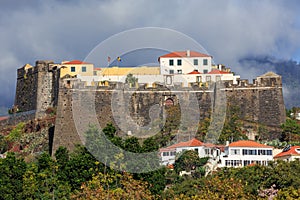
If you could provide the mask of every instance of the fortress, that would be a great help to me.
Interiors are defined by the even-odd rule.
[[[104,79],[99,79],[99,76],[95,76],[97,73],[85,77],[68,73],[65,71],[68,67],[67,63],[57,64],[52,61],[36,61],[35,66],[26,65],[19,69],[17,73],[17,83],[15,101],[15,105],[22,112],[35,110],[35,118],[43,117],[48,108],[56,108],[56,119],[54,132],[53,147],[54,150],[63,145],[72,150],[75,143],[80,143],[80,139],[75,126],[72,107],[74,98],[73,95],[80,96],[82,104],[89,103],[91,98],[95,106],[95,111],[97,115],[97,120],[102,127],[111,122],[118,128],[117,120],[127,120],[126,118],[116,120],[117,116],[113,116],[112,101],[121,105],[126,101],[131,118],[141,126],[145,126],[150,122],[149,111],[153,105],[158,105],[161,110],[167,105],[180,105],[179,96],[190,105],[199,105],[199,112],[200,120],[210,117],[214,106],[215,90],[214,84],[222,79],[222,77],[218,79],[218,75],[208,78],[207,71],[194,70],[190,79],[187,83],[178,82],[176,76],[173,71],[163,74],[164,69],[161,73],[161,78],[162,82],[154,81],[147,83],[143,82],[140,75],[138,82],[130,83],[124,81],[119,81]],[[242,80],[234,77],[230,80],[223,80],[223,91],[227,100],[225,106],[237,106],[239,109],[240,118],[245,121],[245,129],[256,130],[257,124],[269,127],[273,138],[278,137],[278,130],[280,124],[285,122],[285,110],[282,92],[282,81],[280,76],[272,72],[269,72],[254,79],[252,85],[246,80]],[[122,92],[123,96],[115,96],[114,91],[119,88]],[[176,71],[184,77],[186,73],[179,69]],[[220,74],[224,73],[227,77],[229,73],[225,72],[219,68]],[[121,112],[119,118],[124,117]],[[78,62],[77,64],[87,64]],[[191,97],[196,96],[196,100]]]

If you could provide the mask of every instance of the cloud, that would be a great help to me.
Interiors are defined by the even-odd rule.
[[[296,62],[292,60],[286,60],[268,56],[268,55],[264,56],[262,55],[255,57],[251,56],[243,58],[240,61],[241,65],[248,68],[253,68],[253,66],[259,66],[261,74],[269,71],[273,71],[282,76],[283,86],[284,101],[287,108],[296,107],[300,107],[299,96],[300,98],[300,63]]]
[[[66,1],[58,0],[44,1],[30,0],[25,3],[14,0],[0,2],[0,73],[0,83],[2,87],[0,91],[0,106],[10,106],[13,102],[16,77],[16,69],[27,63],[34,64],[35,60],[42,59],[49,59],[58,62],[63,60],[82,59],[99,43],[114,34],[128,29],[147,26],[170,28],[180,31],[192,37],[208,50],[217,63],[222,63],[231,67],[245,78],[253,78],[260,73],[259,67],[244,68],[239,62],[241,58],[251,55],[272,55],[279,58],[290,59],[300,48],[300,31],[299,14],[300,4],[296,1],[211,1],[200,1],[196,0],[186,1],[148,1],[144,0],[138,1],[133,0],[99,1],[95,0],[87,1]]]

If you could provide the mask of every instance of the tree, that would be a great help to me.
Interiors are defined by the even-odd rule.
[[[108,123],[104,129],[102,130],[104,134],[110,138],[113,138],[114,137],[116,133],[116,129],[113,125],[112,123]],[[97,128],[92,125],[90,125],[90,129],[93,128]]]
[[[132,152],[137,153],[141,152],[141,147],[139,143],[138,138],[132,136],[132,137],[127,138],[124,143],[124,150]]]
[[[202,166],[207,162],[208,158],[199,158],[199,156],[197,152],[193,150],[185,150],[181,155],[177,155],[180,156],[176,159],[174,167],[175,171],[178,173],[181,171],[190,171]]]
[[[285,200],[300,199],[300,188],[288,187],[289,188],[284,188],[278,191],[277,195],[275,199],[278,200]]]
[[[0,154],[1,154],[7,151],[8,149],[8,144],[6,138],[2,135],[0,135]]]
[[[133,179],[131,175],[127,173],[119,174],[105,174],[99,173],[94,176],[92,180],[84,183],[81,187],[80,191],[76,192],[72,195],[72,199],[88,199],[86,200],[95,199],[103,200],[110,199],[134,199],[141,200],[154,199],[150,192],[147,188],[147,183],[145,182]],[[117,185],[113,186],[117,180],[119,180]]]
[[[139,179],[145,181],[150,185],[149,190],[150,190],[152,194],[156,195],[161,194],[161,192],[165,189],[166,183],[166,168],[164,167],[161,168],[147,173],[136,174],[133,176],[135,176]]]
[[[21,122],[22,123],[18,123],[16,126],[6,137],[7,140],[13,142],[19,141],[23,132],[23,129],[25,125],[25,123]]]
[[[285,123],[281,125],[282,131],[281,137],[281,141],[290,141],[290,139],[292,136],[293,135],[300,134],[300,126],[297,122],[296,120],[288,119],[287,119]]]
[[[133,85],[134,87],[137,82],[138,82],[138,78],[134,77],[133,74],[129,73],[130,74],[127,74],[125,81],[125,83],[130,84],[131,88]]]
[[[233,142],[236,141],[243,139],[247,139],[247,135],[243,134],[241,129],[242,125],[240,120],[239,119],[240,113],[240,109],[238,106],[234,105],[228,105],[227,108],[227,113],[224,126],[221,134],[219,138],[219,142],[221,143],[225,143],[227,141]]]
[[[156,138],[154,137],[150,137],[146,139],[143,142],[142,148],[142,152],[148,152],[157,151],[159,148],[159,144]]]
[[[23,159],[14,157],[16,155],[12,153],[8,153],[6,158],[4,159],[0,159],[0,192],[1,196],[0,198],[7,199],[23,199],[22,194],[23,176],[26,170],[26,164]]]

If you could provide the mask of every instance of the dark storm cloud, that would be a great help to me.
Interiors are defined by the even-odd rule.
[[[278,57],[288,59],[300,48],[299,15],[300,4],[296,1],[200,1],[145,1],[127,0],[105,1],[92,0],[88,1],[72,1],[52,0],[48,1],[36,0],[23,1],[9,0],[0,2],[0,83],[1,87],[0,94],[1,99],[0,106],[12,106],[15,89],[16,69],[27,63],[34,64],[35,60],[42,59],[50,59],[59,62],[63,60],[84,59],[97,44],[114,34],[128,29],[147,26],[163,27],[178,30],[192,37],[208,50],[217,63],[222,63],[231,67],[245,78],[253,78],[261,72],[256,66],[245,68],[238,62],[241,58],[250,55],[265,55],[269,54]]]
[[[248,68],[254,67],[259,68],[261,73],[265,73],[269,71],[273,71],[282,76],[283,84],[283,89],[285,104],[287,108],[292,108],[290,107],[296,106],[300,107],[300,100],[299,102],[300,96],[300,63],[293,60],[288,60],[280,59],[270,56],[261,56],[241,58],[240,63],[243,67]]]

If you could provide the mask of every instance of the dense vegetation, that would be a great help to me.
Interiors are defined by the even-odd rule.
[[[266,167],[258,165],[241,168],[224,168],[205,177],[205,165],[207,158],[200,159],[194,151],[184,151],[177,159],[173,168],[162,167],[158,170],[145,173],[135,174],[116,170],[100,162],[84,147],[78,145],[72,154],[66,148],[61,147],[55,152],[53,157],[44,152],[25,162],[22,153],[7,153],[6,158],[0,160],[0,199],[266,199],[270,198],[281,199],[300,199],[300,162],[275,162]],[[155,151],[166,144],[172,137],[172,131],[177,128],[177,118],[173,118],[174,121],[168,121],[174,128],[163,128],[162,134],[151,137],[141,141],[134,137],[121,138],[117,136],[115,127],[110,123],[102,131],[104,136],[117,146],[127,151],[138,153]],[[229,118],[227,117],[221,137],[222,141],[229,140],[233,141],[245,137],[241,134],[240,125],[236,112],[232,112]],[[300,126],[292,116],[282,126],[282,136],[279,141],[282,144],[292,143],[296,144],[299,140]],[[24,136],[22,132],[25,124],[21,123],[14,128],[7,136],[0,136],[0,153],[6,152],[13,143],[22,143]],[[100,134],[92,125],[87,132],[87,137],[95,138],[86,145],[92,147],[98,143],[93,134]],[[210,120],[205,120],[199,125],[198,136],[204,136]],[[179,176],[181,171],[192,172],[188,175]],[[169,109],[170,114],[175,114],[176,110]],[[119,159],[127,160],[120,154]]]
[[[300,161],[288,162],[282,162],[272,163],[268,166],[261,166],[257,165],[243,168],[224,168],[213,174],[205,177],[203,175],[195,173],[191,175],[179,176],[177,172],[182,169],[175,170],[164,168],[150,173],[140,174],[131,174],[124,172],[115,171],[105,166],[99,162],[82,146],[78,146],[73,153],[69,153],[66,149],[62,147],[57,150],[55,154],[55,159],[51,157],[46,153],[39,155],[35,161],[27,163],[21,158],[16,157],[13,153],[9,153],[5,159],[0,159],[0,199],[51,199],[55,197],[55,199],[91,199],[95,198],[100,199],[252,199],[265,198],[276,195],[276,199],[295,199],[300,198],[300,179],[298,175],[300,171]],[[177,165],[187,170],[192,167],[185,157],[183,162],[179,160]],[[203,163],[199,160],[192,165],[200,167]],[[166,185],[168,185],[168,189],[164,190]]]

